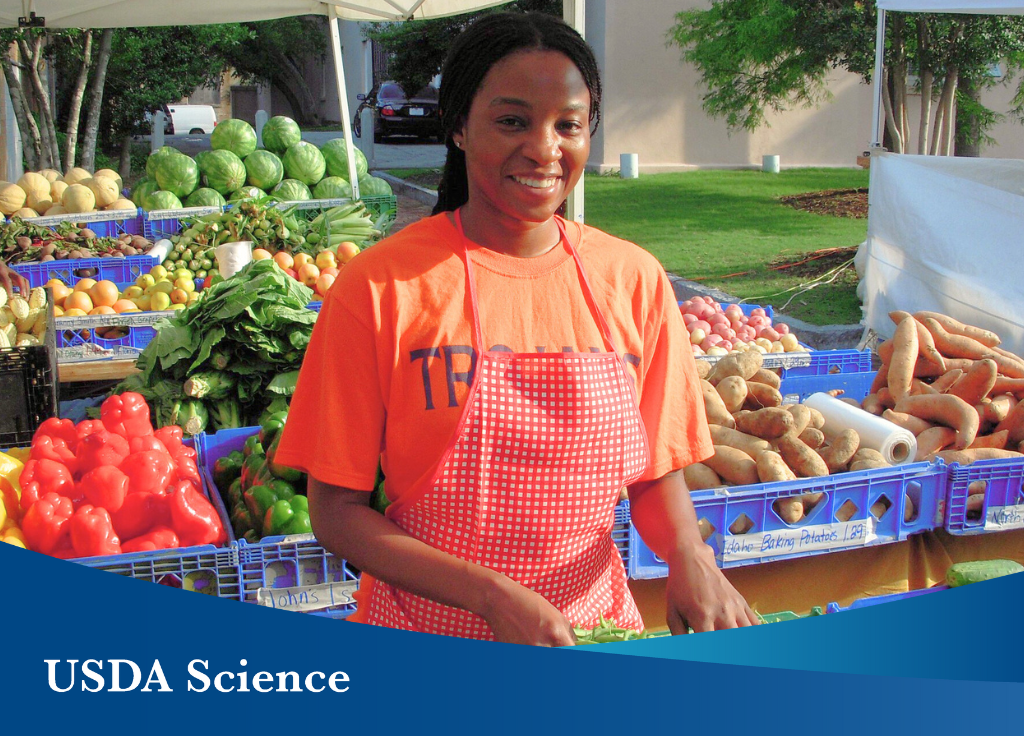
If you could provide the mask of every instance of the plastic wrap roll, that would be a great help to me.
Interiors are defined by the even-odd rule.
[[[917,451],[916,437],[908,430],[825,393],[814,393],[803,402],[807,406],[818,410],[826,420],[822,431],[828,436],[833,436],[848,428],[856,430],[860,436],[860,446],[879,451],[888,462],[895,465],[913,462]]]
[[[167,257],[173,246],[170,240],[166,239],[159,239],[154,245],[146,254],[147,255],[155,259],[158,263],[162,263]]]

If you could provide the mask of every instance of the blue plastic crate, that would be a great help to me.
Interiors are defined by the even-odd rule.
[[[810,361],[803,365],[788,365],[781,368],[780,374],[783,379],[806,376],[813,377],[833,377],[857,373],[872,372],[872,358],[870,350],[862,350],[843,349],[839,350],[810,351]]]
[[[711,528],[706,542],[713,548],[719,567],[728,568],[902,541],[912,534],[934,529],[941,525],[941,508],[946,488],[946,465],[939,461],[932,463],[916,463],[880,469],[841,473],[825,477],[728,487],[691,493],[698,520]],[[667,576],[667,565],[646,546],[630,523],[628,575],[637,579],[661,578]],[[804,519],[793,525],[784,523],[773,508],[775,499],[817,492],[826,494]],[[753,526],[744,534],[732,534],[728,530],[745,516]],[[879,519],[870,513],[870,507],[884,497],[890,505]],[[910,521],[903,521],[907,495],[912,499],[914,511]]]
[[[54,229],[62,223],[72,223],[86,226],[99,237],[117,237],[123,234],[138,235],[142,234],[141,210],[137,208],[130,210],[122,210],[107,212],[101,211],[36,217],[26,219],[26,223],[47,227]]]
[[[801,403],[814,393],[838,389],[844,392],[843,396],[853,398],[860,401],[866,397],[876,374],[875,371],[842,373],[818,375],[800,375],[792,376],[784,375],[781,382],[780,391],[783,396],[784,403]]]
[[[51,279],[59,279],[72,288],[81,278],[92,278],[96,280],[109,280],[121,287],[135,282],[139,276],[149,272],[158,262],[155,258],[145,255],[123,257],[91,258],[57,260],[35,263],[14,263],[12,268],[27,279],[31,287],[42,286]]]
[[[772,306],[768,305],[760,305],[744,303],[738,303],[744,315],[751,316],[754,309],[760,308],[764,310],[766,315],[770,320],[774,320],[774,311]],[[682,307],[683,301],[677,300],[677,305]],[[723,308],[729,306],[729,303],[721,303]]]
[[[897,593],[868,597],[856,600],[846,606],[841,606],[835,602],[827,604],[825,613],[835,613],[869,607],[881,604],[905,600],[927,594],[949,589],[949,586],[942,584],[933,587]]]
[[[628,566],[629,550],[629,540],[630,526],[629,505],[628,501],[621,501],[615,508],[614,522],[611,537],[623,561],[624,565]]]
[[[223,211],[223,206],[206,206],[204,207],[193,207],[174,210],[145,211],[140,209],[140,221],[143,235],[154,242],[163,238],[168,238],[179,233],[183,228],[183,223],[186,219],[198,217]]]
[[[949,477],[944,522],[946,531],[955,535],[970,535],[1024,528],[1024,458],[977,460],[969,465],[951,464],[948,473]],[[982,496],[982,502],[968,505],[968,499],[973,496]]]
[[[55,319],[55,338],[58,363],[67,363],[109,359],[135,359],[156,336],[155,323],[173,316],[176,312],[145,312],[116,315],[100,315],[77,317],[63,317]],[[96,331],[97,327],[125,327],[128,331],[124,336],[110,339],[97,336]]]

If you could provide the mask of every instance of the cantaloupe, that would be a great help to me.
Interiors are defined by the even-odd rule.
[[[109,205],[103,208],[107,210],[120,210],[137,209],[137,205],[129,199],[123,198],[119,198]]]
[[[109,177],[97,175],[79,182],[91,190],[94,196],[94,208],[99,209],[107,206],[117,200],[120,196],[120,189],[116,181]]]
[[[84,180],[93,177],[90,171],[80,167],[74,167],[65,174],[63,178],[64,180],[69,186],[73,184],[80,183]]]
[[[18,217],[23,219],[28,218],[38,217],[39,213],[34,209],[30,207],[25,207],[20,209],[11,215],[13,217]]]
[[[60,180],[64,180],[60,173],[56,170],[51,168],[45,168],[47,169],[42,169],[39,173],[47,179],[50,183]]]
[[[27,197],[26,191],[16,184],[6,183],[0,185],[0,213],[9,216],[23,207],[25,204]]]
[[[68,186],[68,184],[62,180],[51,182],[50,193],[50,199],[55,203],[60,203],[64,192]]]
[[[76,183],[69,185],[62,196],[61,203],[67,212],[72,213],[82,213],[94,211],[96,202],[94,194],[88,186]]]
[[[33,193],[37,192],[48,197],[50,188],[50,181],[45,178],[42,174],[34,172],[26,172],[16,183],[23,189],[30,198]]]
[[[60,204],[55,204],[44,213],[47,216],[60,215],[67,214],[68,210],[64,206]]]
[[[108,168],[104,168],[96,171],[93,175],[94,177],[101,176],[105,176],[115,180],[119,190],[123,188],[123,181],[118,172]]]

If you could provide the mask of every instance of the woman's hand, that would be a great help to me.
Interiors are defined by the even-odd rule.
[[[497,586],[497,592],[488,600],[485,608],[480,614],[489,625],[498,641],[537,646],[573,646],[576,639],[572,626],[562,613],[542,596],[505,577]]]
[[[712,549],[702,543],[686,551],[682,550],[669,557],[669,572],[667,584],[667,620],[671,633],[675,635],[688,633],[688,626],[695,632],[701,632],[749,626],[759,624],[757,616],[716,565]]]
[[[29,292],[29,283],[26,278],[6,265],[3,261],[0,261],[0,286],[5,289],[10,296],[15,295],[15,289],[19,290],[22,296],[27,296]]]

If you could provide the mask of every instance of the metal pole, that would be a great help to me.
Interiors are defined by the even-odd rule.
[[[879,8],[876,32],[876,48],[873,81],[873,107],[871,141],[871,150],[881,148],[883,135],[884,117],[880,111],[883,90],[882,85],[882,76],[884,61],[885,24],[886,11]]]
[[[566,199],[566,211],[565,216],[567,220],[584,223],[584,180],[582,176]],[[585,37],[585,0],[563,0],[563,19],[577,31],[581,36]]]
[[[337,13],[335,5],[329,5],[329,16],[330,36],[335,68],[335,74],[343,132],[347,153],[349,174],[353,200],[358,200],[360,196],[352,135],[350,115],[345,80]]]

